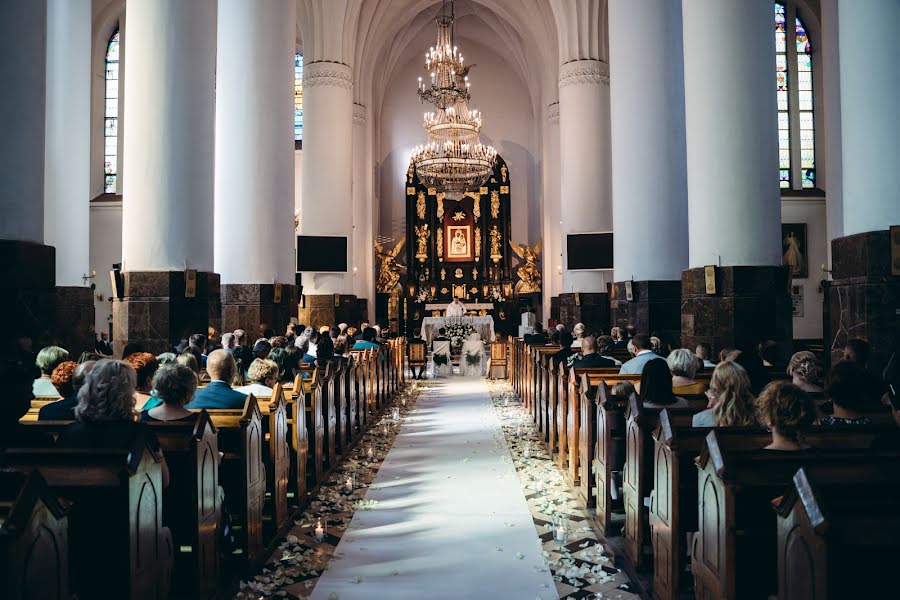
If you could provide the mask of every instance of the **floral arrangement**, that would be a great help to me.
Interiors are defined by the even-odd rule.
[[[481,364],[481,355],[477,353],[466,353],[466,362],[468,366],[476,366]]]
[[[423,288],[418,294],[415,301],[418,303],[424,303],[432,301],[435,299],[428,288]]]
[[[448,364],[449,358],[448,354],[433,354],[433,361],[436,366],[443,366]]]
[[[462,321],[445,324],[446,335],[452,339],[457,338],[466,338],[473,333],[475,333],[475,328],[470,324]]]
[[[489,299],[495,302],[505,302],[506,298],[502,295],[501,287],[496,285],[492,285],[490,289]]]

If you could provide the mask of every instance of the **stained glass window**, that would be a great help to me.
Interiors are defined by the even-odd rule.
[[[775,2],[774,7],[775,23],[777,118],[779,153],[779,182],[782,189],[816,187],[812,51],[807,31],[800,18],[796,16],[796,8],[789,2]],[[792,20],[795,27],[787,27]]]
[[[104,193],[117,193],[118,173],[117,159],[118,141],[119,89],[119,67],[120,35],[117,27],[108,43],[105,60],[105,80],[104,135]]]
[[[294,133],[295,141],[302,141],[303,113],[303,56],[299,53],[295,53],[295,82]]]

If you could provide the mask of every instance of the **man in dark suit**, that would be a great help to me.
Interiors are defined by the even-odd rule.
[[[559,368],[560,364],[564,370],[567,366],[567,362],[570,356],[577,353],[572,347],[572,344],[574,340],[572,334],[564,330],[559,333],[559,341],[562,347],[559,351],[555,353],[551,359],[554,367]]]
[[[206,408],[211,409],[232,409],[243,408],[247,398],[246,395],[231,388],[230,383],[233,379],[236,367],[233,355],[226,350],[218,349],[209,354],[207,362],[207,371],[211,378],[210,384],[197,390],[192,401],[185,408],[194,409]]]
[[[95,344],[95,352],[105,358],[109,358],[113,355],[113,350],[108,338],[108,334],[105,332],[101,332],[100,335]]]
[[[432,339],[433,342],[438,341],[450,341],[450,340],[446,335],[446,329],[442,327],[438,329],[438,335]]]
[[[38,421],[44,421],[75,420],[74,410],[78,403],[78,392],[84,383],[87,376],[93,368],[97,361],[87,361],[77,366],[73,374],[72,379],[73,392],[71,396],[48,404],[41,408],[38,415]]]
[[[582,356],[574,361],[573,368],[591,368],[614,367],[616,366],[612,360],[603,357],[597,353],[597,348],[596,339],[592,336],[588,336],[584,338],[582,345]]]
[[[543,330],[542,324],[539,322],[534,325],[534,333],[529,335],[524,336],[524,343],[531,345],[545,345],[548,343],[548,339]]]
[[[417,327],[414,331],[414,336],[408,343],[408,356],[411,356],[413,346],[421,346],[422,349],[421,353],[424,358],[427,352],[427,343],[421,338],[421,329]],[[427,360],[418,365],[410,365],[410,369],[413,375],[413,379],[424,379],[425,365],[426,367]]]

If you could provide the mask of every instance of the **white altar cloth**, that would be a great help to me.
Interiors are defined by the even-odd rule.
[[[494,338],[494,326],[493,317],[489,316],[482,317],[424,317],[422,327],[422,336],[426,341],[430,345],[438,330],[450,323],[465,322],[471,324],[485,342],[491,342]]]

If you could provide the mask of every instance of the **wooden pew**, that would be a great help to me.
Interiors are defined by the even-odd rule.
[[[307,424],[306,397],[307,393],[305,380],[299,373],[290,388],[284,392],[286,407],[287,436],[289,441],[290,461],[288,492],[289,497],[293,495],[296,505],[301,507],[305,504],[309,487],[308,475],[309,443]]]
[[[896,583],[894,576],[900,545],[900,480],[882,475],[871,478],[871,473],[854,473],[838,486],[820,485],[821,478],[809,477],[803,467],[795,473],[787,491],[777,502],[778,600],[834,600],[846,598],[876,598],[884,596]],[[852,565],[858,565],[865,570],[856,578],[845,571]]]
[[[201,410],[195,422],[148,422],[147,427],[159,440],[170,474],[170,485],[163,493],[163,522],[171,529],[175,551],[175,563],[173,585],[173,596],[210,599],[217,597],[220,572],[219,525],[222,521],[219,491],[219,459],[218,434],[207,411]]]
[[[545,442],[549,441],[549,417],[550,411],[549,402],[551,395],[549,391],[551,379],[552,356],[560,350],[559,346],[548,346],[534,347],[535,372],[536,376],[535,386],[535,413],[537,428]]]
[[[335,373],[333,364],[329,363],[324,369],[320,368],[321,380],[321,385],[318,389],[319,395],[319,403],[321,408],[324,425],[324,436],[323,451],[321,456],[324,470],[327,471],[333,468],[337,463],[336,447],[337,415],[336,397],[334,393]]]
[[[232,410],[220,409],[206,409],[218,433],[219,450],[224,454],[220,468],[220,480],[225,493],[225,499],[235,523],[235,529],[240,535],[236,536],[247,561],[252,565],[264,559],[263,514],[267,482],[264,460],[264,443],[260,409],[254,396],[250,393],[243,409]]]
[[[276,383],[271,397],[257,399],[261,416],[265,449],[263,454],[266,473],[266,485],[267,495],[271,502],[272,525],[275,533],[287,524],[289,515],[288,495],[291,465],[288,425],[287,407],[281,382]]]
[[[69,592],[68,541],[68,507],[63,506],[38,471],[2,471],[0,475],[0,566],[0,596],[8,600],[24,600],[34,598],[50,600],[67,600],[71,597]]]
[[[874,478],[885,477],[900,478],[900,456],[896,453],[877,453],[869,449],[874,429],[864,432],[855,427],[851,431],[831,430],[824,434],[835,447],[810,440],[818,449],[811,452],[775,452],[764,450],[735,451],[713,431],[707,435],[700,457],[696,461],[698,470],[699,530],[693,541],[691,565],[697,599],[722,598],[734,600],[766,598],[777,591],[776,519],[770,500],[782,492],[801,466],[822,485],[840,485],[867,472]]]
[[[161,466],[139,436],[132,449],[101,450],[63,449],[8,449],[0,455],[0,464],[3,468],[27,471],[38,470],[54,493],[74,501],[69,517],[69,557],[70,589],[82,598],[163,599],[168,597],[172,569],[173,543],[170,530],[162,525],[162,477]]]
[[[351,356],[347,361],[343,371],[342,381],[343,389],[343,393],[346,399],[346,421],[347,425],[346,434],[344,442],[349,447],[353,445],[359,440],[362,429],[362,425],[359,420],[359,404],[358,381],[359,374],[358,365],[358,360],[356,356]]]

